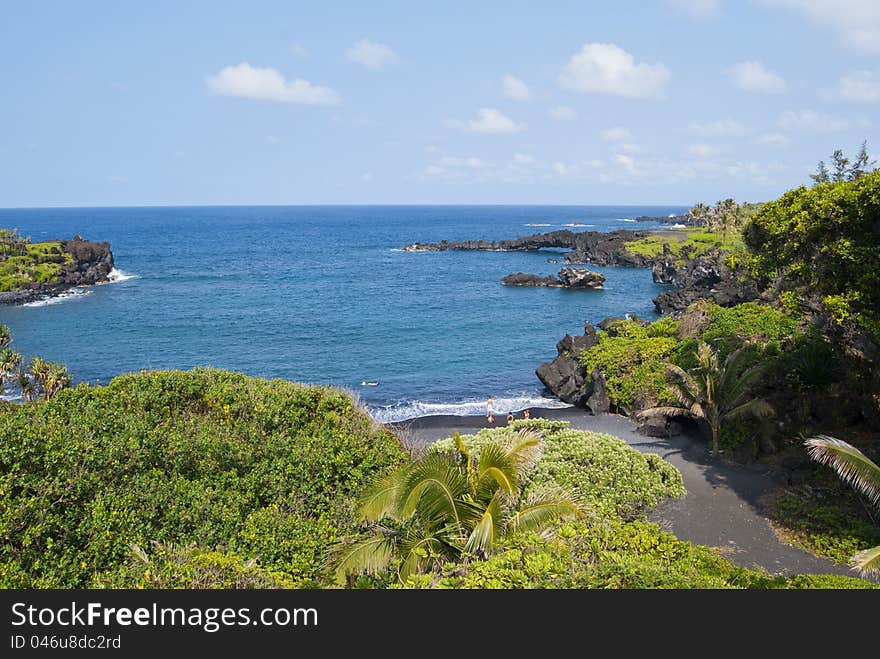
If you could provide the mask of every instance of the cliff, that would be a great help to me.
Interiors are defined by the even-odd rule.
[[[114,266],[113,256],[109,243],[88,241],[76,236],[71,239],[57,240],[34,243],[12,231],[0,229],[0,304],[19,304],[59,294],[75,286],[91,285],[107,281]]]

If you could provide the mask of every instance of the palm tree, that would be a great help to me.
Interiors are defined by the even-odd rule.
[[[66,367],[62,364],[47,361],[39,357],[34,357],[31,361],[30,371],[34,380],[42,390],[43,396],[47,401],[53,397],[62,389],[70,386],[72,379]]]
[[[713,457],[718,455],[720,429],[727,421],[747,417],[767,417],[775,414],[772,408],[765,400],[748,397],[752,387],[765,371],[763,365],[759,364],[746,368],[746,360],[748,356],[743,347],[734,351],[720,364],[716,352],[706,343],[701,340],[697,352],[699,367],[691,375],[674,364],[667,364],[667,373],[672,391],[680,406],[662,406],[651,408],[639,413],[642,418],[657,413],[666,416],[681,416],[705,420],[711,431]]]
[[[832,467],[843,481],[849,484],[866,496],[873,506],[880,506],[880,467],[864,455],[861,451],[844,441],[824,435],[818,435],[807,440],[805,444],[812,459]],[[850,566],[864,576],[880,573],[880,545],[858,552],[850,558]]]
[[[0,348],[6,348],[12,341],[12,336],[10,331],[8,327],[4,324],[0,324]]]
[[[421,574],[439,568],[443,563],[466,558],[487,558],[506,535],[518,529],[542,531],[559,519],[583,516],[587,511],[574,497],[561,492],[546,491],[523,499],[520,474],[535,463],[542,451],[542,435],[527,430],[509,434],[481,447],[478,458],[455,433],[455,451],[443,453],[432,452],[386,476],[363,496],[360,506],[361,520],[375,523],[374,533],[369,537],[344,540],[333,551],[331,558],[341,583],[349,573],[379,572],[387,568],[395,558],[400,558],[398,575],[402,582],[411,574]]]
[[[0,349],[0,391],[2,391],[5,383],[11,380],[11,376],[18,371],[22,359],[21,354],[9,348]]]
[[[701,221],[706,227],[710,226],[713,209],[709,206],[703,203],[698,203],[688,211],[688,215],[692,220],[695,226],[700,226]]]
[[[29,402],[33,400],[37,393],[35,383],[29,374],[24,370],[19,370],[17,376],[16,383],[20,389],[23,397],[25,401]]]

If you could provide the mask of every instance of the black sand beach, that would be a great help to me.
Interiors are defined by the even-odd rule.
[[[854,575],[847,566],[813,556],[802,550],[779,540],[766,518],[759,513],[758,501],[777,486],[766,471],[729,466],[711,457],[704,442],[685,435],[663,440],[638,434],[634,423],[625,417],[612,414],[593,416],[577,408],[550,409],[531,408],[531,417],[565,420],[574,428],[615,435],[640,452],[658,454],[679,469],[688,493],[686,498],[666,501],[649,513],[648,518],[681,539],[719,548],[733,561],[745,567],[760,567],[771,573],[829,573]],[[449,437],[456,431],[470,435],[483,428],[507,426],[506,415],[496,415],[494,424],[489,424],[485,416],[429,416],[387,425],[405,441],[413,445],[426,444]],[[514,418],[523,419],[522,412],[517,412]]]

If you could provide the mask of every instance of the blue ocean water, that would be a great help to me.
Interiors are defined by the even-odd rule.
[[[545,398],[534,367],[556,356],[555,343],[566,333],[582,333],[584,322],[632,312],[648,319],[655,316],[651,300],[660,290],[648,270],[596,267],[608,276],[604,291],[503,287],[498,281],[509,272],[553,274],[562,266],[546,262],[559,254],[490,252],[405,253],[398,248],[414,242],[467,239],[499,240],[564,228],[607,231],[622,228],[654,228],[653,223],[628,223],[637,215],[662,216],[684,212],[684,207],[584,206],[295,206],[291,207],[167,207],[39,209],[0,209],[0,227],[17,228],[35,241],[74,236],[110,242],[121,275],[115,283],[80,289],[68,297],[25,306],[0,306],[0,321],[12,329],[18,351],[66,363],[78,381],[105,382],[122,372],[207,365],[261,376],[340,386],[356,392],[375,418],[385,422],[427,414],[480,414],[490,393],[501,412],[555,402]]]

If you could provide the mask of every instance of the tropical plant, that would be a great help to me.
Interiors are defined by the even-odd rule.
[[[8,327],[4,324],[0,324],[0,348],[5,348],[9,346],[12,341],[12,335]]]
[[[378,573],[388,569],[394,559],[401,560],[397,572],[402,583],[409,576],[435,570],[445,563],[490,556],[500,541],[516,530],[541,531],[560,519],[585,516],[586,508],[576,498],[558,489],[547,489],[522,498],[521,472],[533,465],[542,453],[542,434],[531,430],[519,430],[480,446],[478,458],[464,443],[458,433],[454,434],[455,451],[431,452],[382,478],[362,498],[360,508],[361,520],[374,523],[374,533],[366,537],[353,538],[340,542],[330,557],[341,583],[349,573]]]
[[[22,359],[21,354],[9,348],[0,349],[0,391],[2,391],[4,385],[12,379],[13,375],[17,373]]]
[[[673,364],[667,364],[666,371],[672,393],[681,406],[658,406],[639,413],[640,418],[656,414],[671,416],[682,416],[703,420],[708,424],[711,434],[713,455],[719,455],[719,437],[722,426],[728,421],[749,417],[768,417],[774,413],[769,404],[761,399],[749,397],[752,387],[762,375],[766,367],[762,362],[748,367],[749,352],[743,346],[731,352],[723,362],[719,362],[718,356],[711,346],[701,340],[697,348],[697,366],[691,374]]]
[[[842,480],[867,497],[871,505],[875,507],[880,506],[880,467],[855,447],[841,440],[825,435],[818,435],[807,440],[805,444],[812,459],[833,468]],[[880,573],[880,545],[855,553],[850,560],[850,565],[863,576]]]
[[[31,361],[30,373],[42,392],[44,399],[48,400],[55,396],[60,390],[68,387],[72,384],[72,379],[66,367],[62,364],[48,361],[38,357],[34,357]]]

